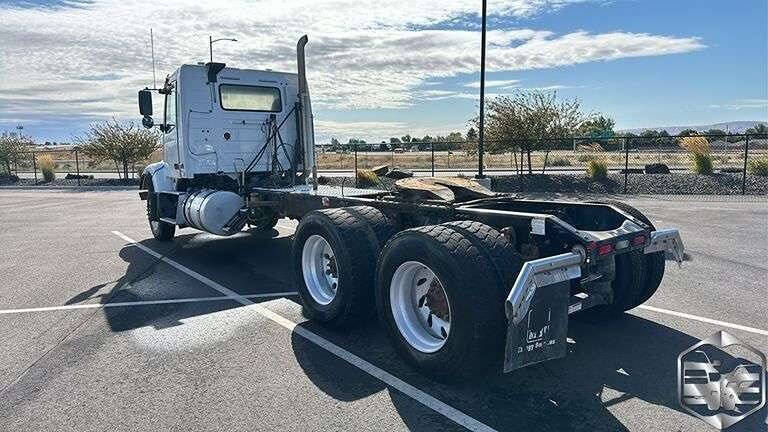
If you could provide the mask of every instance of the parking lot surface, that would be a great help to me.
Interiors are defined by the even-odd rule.
[[[679,353],[718,330],[725,330],[762,351],[768,353],[768,204],[764,201],[635,198],[627,201],[645,212],[660,227],[680,228],[688,255],[682,269],[668,260],[665,279],[655,297],[615,322],[600,324],[570,323],[568,357],[536,365],[487,381],[455,385],[438,384],[419,375],[398,358],[371,313],[371,323],[349,332],[332,332],[305,320],[293,288],[289,253],[295,221],[281,220],[272,232],[223,238],[189,229],[180,230],[172,243],[160,243],[151,238],[144,206],[134,191],[97,192],[0,190],[0,406],[0,430],[353,430],[618,431],[701,431],[709,427],[682,410],[677,403],[676,363]],[[765,431],[765,412],[756,414],[729,430]]]

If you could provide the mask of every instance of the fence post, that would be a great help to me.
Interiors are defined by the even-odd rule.
[[[32,156],[32,160],[34,176],[35,183],[37,183],[38,179],[37,180],[36,163],[36,159],[35,152],[33,151],[31,152]]]
[[[355,144],[353,144],[354,156],[354,168],[355,184],[355,188],[358,188],[358,146],[355,142]]]
[[[435,175],[435,159],[434,146],[434,142],[430,142],[431,154],[431,174],[433,178]]]
[[[625,159],[624,180],[624,189],[623,193],[626,195],[627,194],[628,174],[628,165],[629,143],[629,138],[625,138],[625,144],[624,142],[625,152]]]
[[[74,150],[75,151],[76,167],[77,183],[79,187],[81,184],[80,177],[79,164],[79,160],[78,149],[76,146]]]
[[[748,155],[749,143],[749,139],[750,135],[746,134],[744,150],[744,157],[742,185],[742,195],[746,195],[746,183],[747,165]]]

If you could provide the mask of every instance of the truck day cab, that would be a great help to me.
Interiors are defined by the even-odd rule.
[[[520,199],[510,194],[494,193],[467,179],[420,179],[389,192],[317,185],[312,113],[304,62],[305,35],[297,45],[298,74],[230,68],[220,63],[184,65],[168,76],[159,92],[165,103],[160,125],[165,160],[145,167],[140,195],[146,201],[149,224],[156,240],[171,241],[177,228],[189,227],[224,236],[240,232],[247,224],[251,231],[271,229],[280,217],[298,219],[291,256],[295,284],[309,318],[329,327],[346,328],[371,322],[376,313],[400,355],[424,374],[443,380],[469,378],[488,371],[509,371],[534,363],[565,356],[568,319],[608,320],[648,300],[658,288],[665,270],[665,251],[682,261],[683,246],[677,229],[659,230],[639,211],[621,202],[572,202]],[[139,91],[139,104],[145,127],[153,127],[151,91]]]

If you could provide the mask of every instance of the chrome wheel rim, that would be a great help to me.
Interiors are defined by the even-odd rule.
[[[429,267],[417,261],[409,261],[400,265],[394,272],[390,285],[390,304],[395,323],[401,335],[414,349],[426,353],[436,352],[444,345],[450,335],[451,313],[450,303],[442,283]]]
[[[321,235],[312,235],[305,241],[302,252],[302,270],[304,281],[309,293],[316,302],[322,305],[329,305],[337,295],[339,273],[335,254],[329,243]]]

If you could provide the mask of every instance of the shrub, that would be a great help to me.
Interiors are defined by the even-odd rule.
[[[682,148],[693,154],[703,154],[708,155],[710,152],[710,148],[708,140],[705,137],[689,136],[681,139],[679,144]]]
[[[694,136],[689,136],[680,139],[679,145],[690,153],[693,164],[692,169],[694,173],[701,174],[712,174],[713,170],[713,158],[710,154],[710,148],[708,140],[704,137]]]
[[[590,160],[587,165],[587,175],[591,178],[597,180],[606,179],[608,171],[607,164],[603,162],[595,160]]]
[[[768,157],[763,157],[761,158],[755,158],[750,160],[748,164],[748,173],[752,175],[763,176],[768,176]]]
[[[570,166],[572,165],[569,159],[560,157],[555,157],[557,158],[552,158],[549,162],[550,167],[551,166]]]
[[[593,160],[594,158],[594,156],[588,155],[581,155],[576,159],[580,162],[585,163]]]
[[[380,183],[378,176],[373,172],[369,170],[362,169],[357,171],[357,183],[358,187],[362,187],[363,188],[372,186],[377,185]]]
[[[54,171],[55,164],[53,158],[48,154],[44,154],[38,158],[38,164],[43,175],[45,182],[52,182],[55,178],[55,169]]]
[[[693,152],[691,156],[693,163],[693,171],[697,174],[702,174],[707,175],[712,174],[713,170],[713,159],[711,155],[703,153],[699,153]]]

